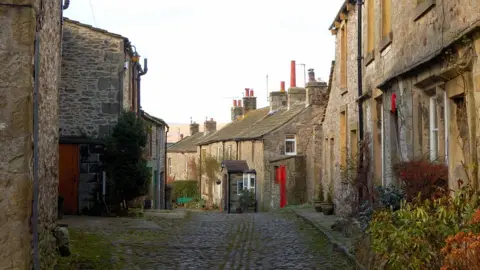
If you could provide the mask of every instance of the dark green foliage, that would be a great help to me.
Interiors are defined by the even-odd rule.
[[[400,209],[402,200],[404,200],[406,196],[403,190],[399,189],[392,185],[387,187],[379,186],[375,187],[377,194],[377,201],[372,208],[371,204],[367,201],[360,206],[359,221],[361,225],[362,230],[365,231],[372,218],[374,211],[378,209],[391,209],[392,211],[396,211]]]
[[[180,198],[184,197],[191,198],[198,196],[198,185],[197,181],[185,180],[177,180],[171,183],[172,189],[172,200],[176,201],[179,197]]]
[[[244,212],[245,211],[246,211],[248,207],[254,206],[255,202],[255,195],[252,191],[245,188],[241,193],[239,197],[239,200],[240,206]]]
[[[113,186],[120,196],[119,200],[124,200],[128,201],[147,194],[151,178],[151,169],[147,167],[147,162],[142,156],[147,140],[147,127],[142,119],[132,112],[123,112],[121,115],[117,124],[114,128],[112,134],[106,139],[105,160],[105,167],[107,172],[108,178],[113,180]]]

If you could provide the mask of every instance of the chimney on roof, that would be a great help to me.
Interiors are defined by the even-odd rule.
[[[291,74],[290,78],[291,82],[290,83],[290,87],[288,90],[288,109],[290,109],[291,105],[301,103],[305,103],[306,97],[306,92],[305,88],[297,87],[296,86],[296,63],[295,61],[291,61]]]
[[[293,60],[291,62],[291,69],[290,82],[290,86],[291,88],[296,87],[296,62],[297,61]]]
[[[243,115],[245,115],[249,112],[257,109],[257,99],[254,95],[254,93],[253,89],[245,88],[245,95],[243,98]]]
[[[180,134],[180,139],[182,140],[184,138],[184,134]]]
[[[327,100],[328,102],[327,95],[327,91],[328,87],[326,82],[316,80],[315,77],[314,69],[310,69],[308,70],[309,80],[306,86],[306,93],[305,106],[314,105],[323,105]]]
[[[285,91],[285,83],[286,82],[282,81],[280,83],[280,91],[272,91],[270,94],[270,111],[273,111],[278,109],[287,105],[287,94]]]
[[[238,117],[242,116],[243,112],[243,108],[241,106],[241,100],[233,100],[233,107],[231,109],[231,121],[233,121],[237,119]]]
[[[193,135],[197,133],[198,131],[199,133],[199,124],[198,124],[194,122],[193,121],[190,125],[190,135]]]
[[[211,120],[206,120],[204,123],[204,135],[208,135],[216,131],[216,126],[217,122],[212,118],[209,119]]]

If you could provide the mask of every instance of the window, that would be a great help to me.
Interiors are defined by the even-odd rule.
[[[374,49],[375,29],[375,19],[374,12],[375,14],[374,4],[374,0],[367,0],[367,54],[372,53]]]
[[[347,34],[346,23],[344,23],[340,30],[341,35],[340,61],[340,87],[342,88],[346,88],[347,86]]]
[[[346,166],[347,156],[347,119],[346,110],[340,113],[340,132],[339,130],[340,136],[340,165],[344,167]]]
[[[251,173],[244,173],[243,176],[242,181],[238,181],[237,184],[237,194],[240,195],[243,190],[246,189],[250,190],[251,192],[255,192],[256,175]]]
[[[435,97],[431,97],[430,100],[430,108],[429,113],[430,119],[429,124],[430,128],[430,160],[433,161],[437,160],[438,156],[438,123],[437,106],[436,101],[437,103],[437,98]]]
[[[222,161],[222,147],[220,146],[217,147],[217,151],[216,158],[219,163],[220,162]]]
[[[286,135],[285,140],[285,154],[288,155],[295,155],[297,154],[296,149],[296,136],[294,135]]]
[[[168,158],[167,163],[168,168],[167,171],[168,169],[168,174],[171,175],[172,171],[172,165],[171,158]]]
[[[356,160],[357,159],[358,149],[358,142],[357,131],[355,130],[351,130],[350,133],[350,147],[351,157]]]

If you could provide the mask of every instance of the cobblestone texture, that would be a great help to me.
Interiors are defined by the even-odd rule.
[[[115,259],[125,261],[124,269],[354,269],[354,264],[341,254],[333,249],[326,239],[312,227],[296,217],[293,213],[262,213],[242,214],[206,213],[191,213],[187,219],[153,219],[158,226],[147,229],[134,229],[123,227],[109,226],[101,229],[111,237],[113,243],[118,249],[118,254]]]

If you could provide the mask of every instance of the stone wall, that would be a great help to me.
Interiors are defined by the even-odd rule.
[[[274,111],[282,107],[287,107],[288,103],[287,105],[288,98],[287,97],[287,92],[283,91],[277,91],[273,92],[270,92],[270,111]]]
[[[33,172],[32,168],[33,156],[33,126],[34,46],[36,22],[34,9],[27,5],[32,4],[39,10],[39,1],[22,1],[23,7],[7,6],[0,6],[0,60],[4,68],[0,73],[0,151],[5,154],[0,158],[0,206],[4,213],[0,218],[0,269],[30,269],[32,260],[32,230],[30,220],[32,213],[33,187]],[[51,230],[55,228],[57,216],[58,162],[58,83],[59,79],[61,28],[60,5],[58,1],[48,0],[43,3],[43,22],[40,29],[40,58],[39,119],[39,203],[38,208],[39,214],[38,225],[40,256],[41,269],[52,269],[56,261],[56,244]]]
[[[195,166],[196,169],[198,165],[198,156],[196,152],[186,152],[182,153],[176,152],[167,152],[167,159],[170,159],[172,164],[171,169],[169,176],[174,177],[175,180],[197,180],[195,175],[197,170],[193,171],[191,166]]]
[[[103,169],[101,165],[102,155],[104,151],[104,146],[99,144],[95,144],[79,144],[80,158],[80,170],[78,187],[79,187],[78,193],[79,209],[80,214],[101,214],[99,213],[92,213],[98,203],[98,198],[100,198],[102,190],[103,173]]]
[[[116,123],[125,98],[123,92],[127,80],[123,81],[130,72],[131,68],[125,71],[124,66],[125,55],[124,50],[124,38],[114,34],[108,34],[78,23],[67,20],[64,24],[62,59],[62,76],[60,88],[60,136],[75,137],[101,138],[109,134],[111,130]]]
[[[307,203],[307,191],[306,174],[307,170],[305,156],[292,156],[270,162],[270,171],[272,171],[271,192],[271,208],[276,209],[280,208],[280,185],[275,178],[275,167],[286,166],[286,193],[287,205],[297,205]]]
[[[358,125],[358,106],[356,100],[358,96],[357,89],[357,14],[356,7],[348,13],[348,20],[344,21],[347,30],[347,50],[346,69],[347,79],[346,88],[341,87],[340,83],[341,57],[341,35],[339,30],[336,37],[335,56],[336,61],[332,77],[329,96],[328,105],[326,109],[325,116],[322,126],[324,139],[323,138],[322,165],[321,176],[324,187],[327,187],[331,182],[334,186],[334,202],[336,205],[336,213],[341,215],[348,213],[345,203],[340,199],[350,195],[345,193],[344,187],[341,183],[340,156],[340,145],[339,141],[340,127],[340,115],[343,110],[346,114],[346,127],[347,133],[346,137],[347,147],[347,153],[350,149],[348,141],[352,140],[350,134],[350,129],[357,129]]]

